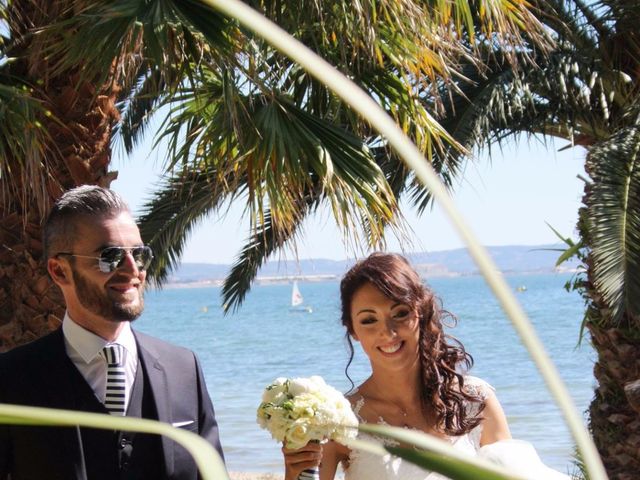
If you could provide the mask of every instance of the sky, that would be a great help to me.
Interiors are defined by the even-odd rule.
[[[584,149],[578,148],[561,149],[568,143],[561,140],[546,145],[536,138],[528,141],[525,137],[501,150],[498,146],[493,146],[491,160],[484,154],[467,163],[463,176],[452,192],[454,202],[478,239],[484,246],[517,245],[535,245],[557,243],[558,239],[547,223],[564,236],[576,237],[575,226],[584,184],[578,176],[584,177]],[[243,205],[233,205],[225,219],[209,218],[196,227],[186,245],[183,262],[214,263],[228,264],[234,261],[248,235],[248,222],[241,219]],[[162,152],[152,151],[148,140],[128,157],[116,145],[111,169],[120,172],[111,187],[126,199],[136,214],[153,190],[160,177],[164,158]],[[411,252],[448,250],[463,247],[463,243],[438,206],[418,217],[416,211],[409,205],[401,205],[403,213],[413,231],[409,243],[401,244],[389,235],[387,250]],[[352,259],[367,252],[355,252],[343,244],[328,207],[305,222],[297,247],[298,258]],[[289,249],[284,256],[289,259],[296,257]]]

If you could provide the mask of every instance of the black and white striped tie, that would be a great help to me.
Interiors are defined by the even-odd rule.
[[[124,363],[124,346],[117,344],[105,346],[102,351],[107,364],[106,389],[104,405],[111,415],[125,416],[126,381]]]

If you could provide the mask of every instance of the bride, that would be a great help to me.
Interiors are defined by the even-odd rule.
[[[404,258],[397,254],[374,253],[351,268],[341,281],[342,320],[353,360],[352,339],[360,343],[371,364],[371,376],[347,396],[360,422],[388,425],[418,430],[442,438],[459,450],[493,459],[499,463],[512,463],[516,457],[527,463],[527,477],[537,468],[538,474],[528,478],[569,478],[543,466],[529,444],[512,440],[505,414],[491,387],[482,380],[462,373],[470,368],[473,361],[460,342],[445,334],[443,330],[443,319],[451,316],[440,305],[433,292],[424,286],[419,276]],[[383,457],[361,451],[353,450],[331,440],[324,444],[311,443],[298,450],[283,449],[285,461],[285,480],[296,480],[302,471],[320,465],[320,480],[333,480],[339,464],[344,468],[345,480],[437,480],[447,478],[424,470],[390,454]],[[361,432],[358,438],[373,439]]]

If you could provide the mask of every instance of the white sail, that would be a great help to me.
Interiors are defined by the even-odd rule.
[[[295,307],[301,305],[304,301],[303,297],[299,290],[297,281],[294,281],[292,289],[291,300],[291,306]]]

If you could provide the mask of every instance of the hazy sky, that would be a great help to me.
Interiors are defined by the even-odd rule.
[[[545,146],[537,140],[528,141],[524,139],[517,145],[511,145],[503,151],[495,146],[491,161],[484,155],[467,165],[463,180],[456,186],[453,197],[458,207],[481,243],[488,246],[503,245],[532,245],[557,242],[557,238],[545,222],[566,236],[576,237],[575,226],[584,184],[576,175],[584,175],[584,150],[576,148],[558,152],[567,143],[559,140],[553,145]],[[226,219],[211,218],[195,229],[186,246],[183,262],[231,263],[239,252],[248,232],[248,222],[240,220],[243,204],[231,208]],[[112,188],[122,194],[136,212],[152,191],[162,170],[163,156],[156,152],[151,152],[148,141],[127,159],[119,148],[115,148],[112,168],[119,171],[119,178],[112,183]],[[343,245],[328,208],[304,224],[304,233],[298,244],[299,258],[322,258],[337,259],[354,258],[354,252]],[[463,247],[462,243],[439,208],[436,207],[419,218],[410,207],[402,209],[414,231],[409,251],[435,251]],[[400,251],[399,243],[390,237],[388,250]],[[290,251],[286,258],[293,258]]]

